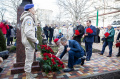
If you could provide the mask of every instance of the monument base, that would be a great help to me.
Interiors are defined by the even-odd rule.
[[[12,69],[11,70],[11,74],[13,74],[24,73],[25,72],[24,69],[24,64],[26,63],[22,62],[19,62],[21,63],[16,63],[14,64]],[[39,71],[40,71],[40,69],[39,62],[35,62],[37,61],[33,62],[32,67],[32,72]]]

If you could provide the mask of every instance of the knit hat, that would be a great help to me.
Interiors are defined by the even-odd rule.
[[[24,8],[24,10],[30,9],[34,7],[34,4],[26,4]]]
[[[55,39],[54,40],[55,43],[58,42],[59,39],[57,38]]]

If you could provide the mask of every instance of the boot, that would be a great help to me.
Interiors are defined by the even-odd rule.
[[[36,79],[30,74],[32,73],[27,73],[26,71],[26,79]]]

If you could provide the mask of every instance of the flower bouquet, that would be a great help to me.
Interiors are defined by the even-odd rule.
[[[115,47],[120,47],[120,43],[119,42],[115,44],[117,46]]]
[[[41,49],[41,54],[45,53],[49,53],[54,54],[54,52],[49,46],[45,45],[40,45]]]
[[[108,37],[110,35],[107,31],[104,35],[106,36],[104,37]]]
[[[81,35],[80,34],[78,30],[75,30],[75,34],[77,35]]]
[[[64,65],[62,61],[60,61],[60,59],[54,55],[53,54],[54,52],[53,51],[49,46],[45,45],[41,45],[42,52],[41,50],[42,54],[42,58],[37,58],[37,59],[42,65],[42,71],[44,71],[47,75],[47,77],[50,73],[59,71],[64,68]],[[52,77],[51,75],[50,77]]]
[[[90,28],[87,28],[86,31],[86,33],[88,33],[92,34],[93,32],[94,31]]]

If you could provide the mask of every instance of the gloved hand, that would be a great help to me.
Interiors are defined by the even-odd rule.
[[[38,40],[34,43],[39,44],[39,41]]]
[[[39,43],[38,39],[35,44],[35,52],[39,51],[38,50],[37,46]]]

